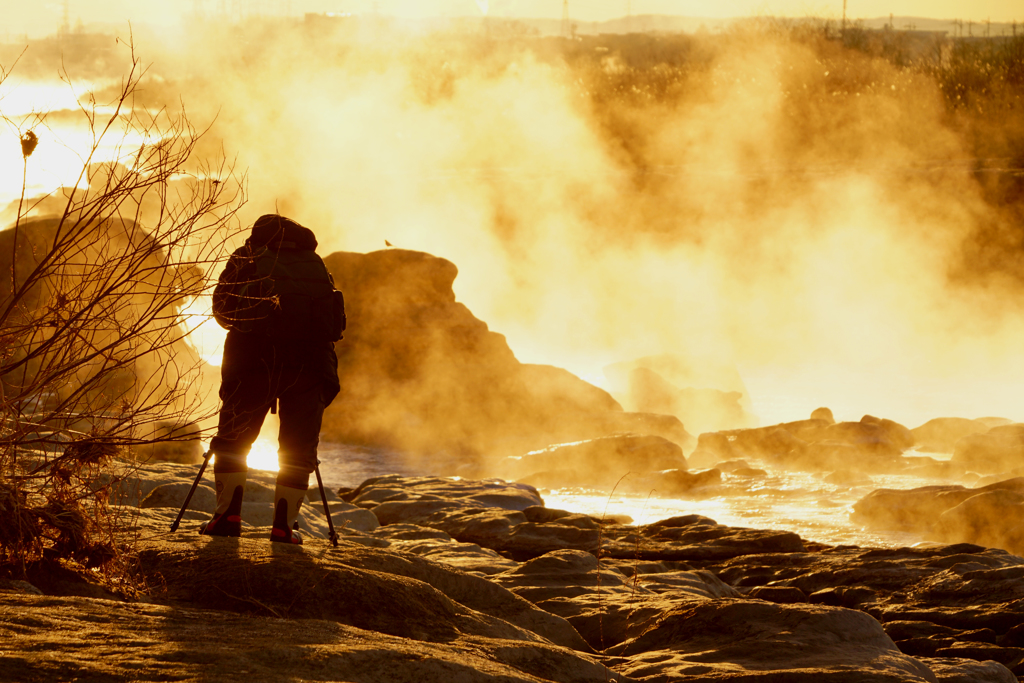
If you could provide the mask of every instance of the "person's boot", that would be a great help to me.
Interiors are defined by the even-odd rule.
[[[271,542],[277,542],[295,544],[302,544],[302,538],[292,530],[297,518],[301,504],[306,494],[306,489],[299,489],[283,485],[278,483],[275,489],[275,512],[273,526],[271,532]]]
[[[215,478],[217,494],[217,506],[213,518],[200,526],[200,534],[205,535],[239,537],[241,533],[241,509],[247,475],[246,471],[240,472],[215,472]]]

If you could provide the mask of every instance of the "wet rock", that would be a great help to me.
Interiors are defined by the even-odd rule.
[[[859,608],[868,603],[877,601],[877,591],[864,586],[832,586],[811,593],[807,598],[807,602],[814,604],[820,604],[852,608]]]
[[[785,604],[805,603],[808,602],[808,597],[800,588],[785,586],[759,586],[750,591],[748,597],[776,603]]]
[[[735,431],[729,433],[731,444],[734,452],[745,458],[774,461],[781,459],[795,451],[799,451],[805,447],[807,442],[803,439],[795,435],[784,425]]]
[[[781,605],[758,600],[737,600],[723,599],[681,606],[666,614],[644,633],[608,650],[608,654],[630,657],[629,661],[617,669],[625,674],[640,679],[691,681],[728,678],[741,669],[744,674],[743,680],[783,680],[783,671],[796,671],[815,680],[902,681],[934,681],[931,670],[918,661],[900,652],[874,619],[859,611],[813,605]]]
[[[759,478],[768,476],[768,471],[758,468],[753,468],[746,467],[733,470],[730,474],[735,477],[752,478]]]
[[[689,456],[688,461],[691,466],[702,468],[711,467],[722,461],[733,461],[740,457],[732,443],[735,439],[730,439],[729,433],[713,432],[704,432],[698,436],[696,448]]]
[[[946,543],[968,542],[986,546],[1003,548],[1018,554],[1024,554],[1024,493],[1012,490],[990,490],[968,498],[958,505],[943,512],[930,533],[932,539]]]
[[[409,477],[397,475],[387,475],[366,480],[355,489],[345,494],[342,499],[357,505],[376,505],[389,499],[410,500],[456,501],[461,505],[478,508],[491,507],[509,510],[524,510],[529,507],[543,505],[543,501],[535,489],[527,485],[496,480],[486,480],[466,481],[455,478],[441,477]]]
[[[1007,647],[1024,647],[1024,622],[1016,626],[1012,627],[996,640],[997,644]]]
[[[493,578],[515,592],[529,599],[544,609],[567,619],[594,648],[603,649],[640,634],[663,614],[686,601],[715,599],[723,597],[739,597],[738,593],[707,571],[672,571],[662,563],[618,563],[598,560],[586,554],[558,552],[530,561],[520,568]]]
[[[1014,683],[1018,680],[1016,676],[1004,666],[994,661],[977,661],[968,659],[919,657],[919,660],[930,668],[935,675],[938,683]]]
[[[663,496],[683,496],[691,494],[696,490],[719,486],[722,482],[722,474],[717,468],[695,473],[672,469],[647,477],[639,488],[643,490],[655,489]]]
[[[520,479],[536,473],[551,470],[574,471],[578,479],[566,481],[565,485],[582,485],[599,487],[612,486],[624,475],[631,472],[650,472],[671,469],[687,470],[686,460],[680,446],[664,438],[656,436],[641,436],[633,434],[611,436],[575,443],[557,445],[520,456],[509,457],[501,465],[499,471],[503,476],[513,479]]]
[[[720,525],[708,518],[698,515],[688,515],[664,520],[639,528],[608,525],[603,528],[602,557],[643,561],[716,562],[743,555],[797,552],[804,550],[803,542],[798,535],[791,532],[739,528]]]
[[[490,577],[494,582],[535,603],[557,597],[569,598],[592,593],[599,589],[606,593],[624,592],[630,593],[636,590],[626,577],[613,569],[601,568],[596,557],[592,553],[570,550],[556,550],[526,562],[506,572]]]
[[[960,439],[970,435],[987,432],[991,427],[980,420],[953,417],[932,419],[911,431],[920,451],[940,453],[953,453],[956,442]]]
[[[371,518],[377,509],[389,524],[365,532],[347,528],[337,549],[318,539],[324,525],[319,500],[302,506],[303,524],[321,524],[302,547],[277,547],[266,542],[267,529],[245,524],[242,539],[203,538],[191,531],[165,534],[174,507],[133,508],[142,529],[154,529],[140,545],[142,572],[159,577],[166,591],[154,597],[190,610],[191,619],[211,605],[220,608],[200,617],[218,625],[228,641],[243,637],[234,615],[247,620],[246,643],[260,641],[259,653],[273,652],[274,666],[315,679],[311,655],[294,648],[274,650],[282,635],[267,629],[281,622],[298,635],[315,626],[328,635],[309,647],[319,660],[329,656],[347,680],[378,680],[383,670],[428,681],[434,670],[451,673],[454,659],[443,653],[459,652],[467,680],[478,680],[481,672],[500,671],[504,681],[736,679],[774,681],[803,677],[828,681],[1008,680],[1024,639],[1024,559],[1004,551],[967,544],[910,548],[827,547],[785,532],[727,527],[699,514],[682,515],[639,527],[603,522],[564,510],[547,510],[533,489],[498,481],[470,481],[428,477],[381,477],[344,493],[362,504],[329,503]],[[179,650],[166,650],[163,631],[150,631],[144,607],[108,623],[131,623],[132,639],[149,638],[139,651],[105,625],[102,656],[94,656],[79,636],[72,658],[84,678],[106,675],[102,658],[155,656],[164,675]],[[31,672],[20,679],[39,678],[68,649],[57,640],[42,641],[39,635],[5,641],[5,671]],[[163,484],[190,484],[195,469],[162,465],[150,473],[159,484],[137,486],[153,492]],[[386,651],[365,679],[351,662],[381,648]],[[7,600],[28,597],[0,590],[0,629],[10,613]],[[388,659],[407,656],[423,666],[414,674]],[[585,655],[605,647],[607,672]],[[277,670],[263,660],[252,669],[273,680]],[[255,474],[256,488],[271,486],[273,476]],[[209,514],[188,510],[185,522],[208,519]],[[81,605],[60,602],[59,614],[70,615]],[[933,674],[910,656],[926,657]],[[463,540],[476,535],[495,547]],[[247,505],[270,512],[269,501]],[[187,657],[177,674],[191,672]],[[146,663],[132,674],[145,679]],[[165,626],[178,618],[166,611]],[[36,655],[45,645],[48,660]]]
[[[902,452],[914,446],[916,442],[912,431],[903,425],[889,419],[876,417],[870,415],[866,415],[861,418],[860,423],[874,425],[880,427],[887,440]]]
[[[406,477],[388,476],[369,480],[344,496],[352,501],[367,506],[382,525],[409,524],[440,530],[461,543],[473,544],[496,551],[511,553],[520,559],[538,556],[557,549],[567,548],[594,550],[598,549],[601,532],[597,523],[585,515],[556,516],[550,522],[534,523],[521,511],[542,506],[543,502],[535,489],[524,484],[512,484],[498,480],[470,481],[430,477]],[[394,490],[402,490],[407,495],[397,496]],[[382,496],[378,490],[382,487],[388,495]],[[383,497],[383,502],[373,503]]]
[[[924,621],[897,621],[886,622],[883,626],[886,634],[895,641],[903,641],[918,638],[927,638],[935,636],[951,636],[957,633],[956,629]]]
[[[939,648],[933,656],[940,657],[972,659],[982,661],[993,661],[1003,665],[1014,674],[1024,674],[1024,649],[1016,648],[1005,648],[994,645],[972,642],[962,642],[958,641],[947,647]]]
[[[1015,469],[1024,466],[1024,424],[1010,424],[991,428],[986,432],[963,437],[956,442],[951,461],[959,463],[972,470],[982,473],[997,473]]]
[[[541,505],[534,505],[523,510],[524,515],[529,522],[538,523],[544,523],[570,519],[575,520],[583,516],[569,511],[552,508],[548,508]],[[569,522],[564,522],[574,525],[579,525],[574,521]],[[586,528],[597,528],[595,526]]]
[[[934,534],[943,513],[956,507],[973,497],[996,491],[1005,491],[1024,495],[1024,478],[1016,478],[977,488],[968,488],[958,485],[927,486],[908,490],[877,489],[854,504],[851,519],[856,522],[877,528],[910,530],[926,536]],[[955,524],[961,515],[957,513],[945,519],[951,527],[965,532],[972,527],[967,523]],[[1012,517],[997,524],[997,529],[1008,532],[1016,527]],[[957,542],[978,542],[981,538],[958,538]],[[997,499],[1005,503],[1009,500],[1007,496]]]
[[[825,440],[840,441],[859,448],[865,452],[885,456],[898,456],[913,443],[909,430],[889,420],[882,420],[866,415],[860,422],[841,422],[831,425],[825,429]]]

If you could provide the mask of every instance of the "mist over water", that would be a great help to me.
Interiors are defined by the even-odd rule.
[[[447,258],[458,266],[456,298],[506,338],[519,361],[558,365],[609,389],[606,365],[658,354],[676,354],[699,366],[737,368],[761,425],[800,419],[827,405],[841,422],[872,413],[914,427],[939,416],[1022,418],[1024,310],[1021,305],[1020,209],[997,202],[980,167],[1017,153],[1024,123],[1007,121],[999,143],[978,144],[979,131],[947,108],[940,79],[817,37],[762,27],[701,36],[600,36],[572,42],[459,28],[423,33],[356,18],[312,19],[299,23],[200,24],[176,42],[139,44],[151,71],[134,104],[154,110],[180,102],[199,128],[210,127],[199,153],[235,157],[248,176],[248,202],[239,217],[245,223],[268,211],[286,214],[317,232],[321,253],[383,249],[385,242]],[[829,487],[812,475],[789,475],[751,489],[730,481],[731,495],[702,499],[699,512],[727,524],[749,519],[789,529],[838,528],[851,502],[871,488]],[[697,511],[697,503],[568,492],[546,492],[548,505],[624,512],[640,521]],[[325,478],[354,486],[356,476],[402,469],[389,453],[336,453],[325,443]],[[3,204],[11,200],[15,171],[3,177]],[[205,349],[216,348],[218,330],[207,325]],[[54,140],[41,133],[40,153]]]
[[[210,142],[237,153],[249,173],[249,214],[277,209],[316,229],[323,250],[377,250],[385,242],[446,257],[460,267],[455,293],[477,316],[505,335],[520,361],[559,364],[601,385],[604,365],[645,355],[669,353],[740,366],[767,423],[805,417],[809,406],[830,405],[841,420],[879,413],[913,426],[939,414],[1020,416],[1015,387],[1024,376],[1018,345],[1024,326],[1014,273],[988,272],[970,261],[975,241],[1010,219],[986,200],[974,170],[973,150],[949,119],[936,81],[834,45],[801,42],[768,31],[678,40],[664,64],[629,46],[640,37],[582,42],[574,52],[543,40],[496,40],[456,33],[414,35],[358,22],[250,31],[244,41],[205,41],[201,31],[174,63],[184,75],[161,84],[199,120],[218,119]],[[784,407],[793,395],[809,398],[797,409]]]

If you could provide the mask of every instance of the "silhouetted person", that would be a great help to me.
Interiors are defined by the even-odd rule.
[[[239,537],[241,529],[241,509],[247,472],[247,456],[268,412],[277,410],[280,420],[279,445],[279,470],[274,498],[275,513],[271,541],[302,543],[292,529],[308,486],[309,475],[316,468],[319,434],[324,410],[340,390],[334,346],[344,328],[344,305],[322,260],[314,253],[318,243],[312,231],[285,217],[265,214],[256,221],[245,244],[231,255],[214,292],[213,307],[216,321],[228,330],[221,369],[222,382],[219,394],[222,401],[217,434],[211,442],[218,504],[212,520],[201,527],[201,534]]]

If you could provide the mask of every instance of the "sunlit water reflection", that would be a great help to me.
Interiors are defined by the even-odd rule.
[[[830,544],[880,547],[911,546],[926,539],[903,531],[872,529],[853,523],[850,518],[854,503],[878,488],[908,489],[921,486],[951,484],[949,480],[900,475],[875,475],[849,486],[826,482],[823,475],[799,472],[774,472],[759,478],[724,475],[722,486],[701,491],[685,498],[662,497],[655,491],[643,494],[601,491],[575,488],[539,489],[547,506],[588,514],[599,518],[627,516],[635,524],[647,524],[674,516],[700,514],[728,526],[793,531],[806,540]],[[358,446],[322,443],[319,451],[321,473],[326,485],[335,488],[342,486],[354,487],[367,478],[389,474],[420,475],[444,475],[452,472],[410,465],[400,452]],[[278,470],[276,444],[276,417],[271,416],[249,457],[249,467],[274,471]],[[949,456],[927,454],[938,459]]]

